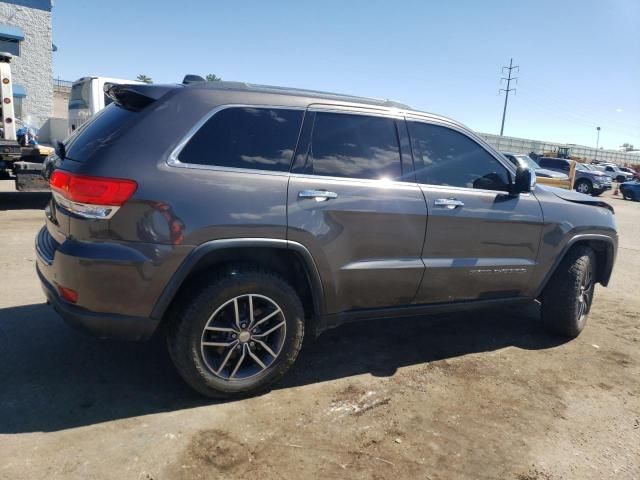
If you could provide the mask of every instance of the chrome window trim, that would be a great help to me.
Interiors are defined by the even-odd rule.
[[[275,175],[288,175],[289,171],[278,171],[262,169],[250,169],[230,167],[182,162],[179,159],[179,155],[186,145],[191,139],[204,125],[208,120],[221,111],[231,108],[281,109],[288,110],[305,111],[307,107],[260,104],[224,104],[216,107],[205,114],[187,133],[180,141],[176,147],[172,150],[166,163],[172,167],[186,168],[190,169],[223,171],[241,173],[251,173]]]
[[[323,180],[331,181],[348,182],[352,184],[355,182],[378,187],[383,189],[385,186],[394,187],[406,186],[417,187],[420,185],[414,181],[391,180],[379,179],[371,179],[348,177],[331,176],[296,173],[290,173],[290,178],[295,178],[310,179],[320,181],[325,181]]]
[[[371,108],[347,105],[314,103],[309,105],[307,109],[310,112],[348,114],[387,118],[397,120],[404,120],[404,111],[399,109],[395,110],[387,108],[383,109],[379,108]]]

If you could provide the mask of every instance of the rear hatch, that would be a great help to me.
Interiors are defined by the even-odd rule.
[[[91,176],[91,171],[82,167],[90,158],[100,154],[123,135],[132,125],[142,110],[169,91],[175,86],[123,85],[108,84],[105,88],[105,92],[113,100],[113,104],[107,107],[81,126],[64,142],[60,142],[57,146],[55,155],[50,156],[45,162],[43,174],[49,183],[56,170],[73,175],[81,170],[83,176]],[[100,222],[100,219],[94,219],[79,215],[60,204],[73,205],[62,197],[60,193],[53,189],[54,195],[45,210],[47,229],[56,242],[61,243],[74,231],[74,236],[82,236],[85,231],[87,236],[91,236],[100,229],[96,224],[93,228],[86,226],[74,229],[74,221],[77,228],[79,223]]]

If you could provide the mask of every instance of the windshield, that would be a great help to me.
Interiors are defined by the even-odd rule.
[[[525,161],[529,168],[535,170],[535,169],[539,169],[540,167],[536,162],[527,155],[515,155],[516,158]]]
[[[88,109],[90,101],[90,87],[91,81],[90,79],[79,83],[75,83],[72,87],[69,102],[69,109]]]
[[[586,171],[590,171],[592,170],[590,166],[577,162],[576,163],[576,168],[577,170]]]

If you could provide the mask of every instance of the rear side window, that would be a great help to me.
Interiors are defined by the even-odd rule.
[[[540,165],[543,167],[562,170],[569,170],[570,168],[569,164],[563,160],[557,159],[549,159],[542,158],[540,161]]]
[[[130,120],[134,119],[139,114],[113,105],[104,109],[83,125],[66,141],[66,157],[76,161],[82,162],[89,156],[95,153],[104,147],[117,140],[128,129]]]
[[[317,112],[313,129],[306,172],[317,175],[365,179],[386,179],[401,180],[401,164],[398,138],[394,120],[386,118],[337,113]]]
[[[496,159],[477,143],[465,135],[448,128],[419,122],[409,122],[409,129],[416,161],[417,177],[419,182],[425,184],[492,190],[508,190],[510,176],[507,169]]]
[[[273,171],[288,171],[296,145],[304,112],[297,110],[244,107],[232,107],[216,112],[193,136],[178,155],[180,162],[192,164]]]

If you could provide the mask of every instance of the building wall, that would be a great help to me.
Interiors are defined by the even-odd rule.
[[[51,1],[37,0],[25,1],[0,2],[0,23],[17,26],[23,30],[25,38],[20,45],[20,56],[13,59],[12,64],[13,83],[25,86],[27,96],[23,99],[23,121],[27,121],[33,126],[39,128],[52,113],[53,107],[52,58],[52,46]],[[31,8],[25,5],[32,5],[38,8]]]
[[[53,110],[52,117],[57,118],[68,119],[68,102],[70,97],[71,87],[54,83],[53,90]]]
[[[491,145],[500,151],[505,152],[528,154],[532,152],[540,155],[544,152],[557,151],[557,147],[566,146],[570,147],[570,155],[584,158],[588,161],[595,160],[611,162],[618,164],[640,165],[640,155],[636,153],[599,149],[578,145],[573,145],[519,138],[495,135],[482,133],[477,133]]]

